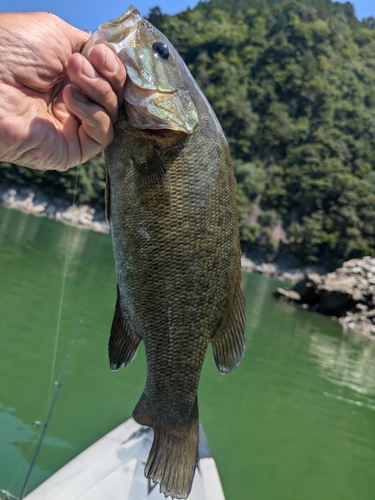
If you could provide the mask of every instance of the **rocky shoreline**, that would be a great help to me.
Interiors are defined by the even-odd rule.
[[[33,186],[29,187],[24,187],[5,185],[0,187],[0,203],[8,207],[36,215],[53,219],[79,227],[105,233],[109,233],[105,217],[104,209],[85,205],[72,205],[68,201],[57,198],[52,199],[40,190]],[[242,257],[241,262],[242,267],[244,271],[259,273],[285,281],[296,283],[304,277],[308,271],[312,271],[324,273],[324,269],[310,268],[303,267],[300,263],[297,258],[290,254],[286,254],[269,263],[266,255],[261,252],[252,252],[254,253]]]
[[[292,289],[277,288],[274,292],[274,296],[284,300],[301,304],[304,308],[330,316],[336,319],[342,324],[343,328],[360,332],[375,340],[375,258],[365,257],[361,259],[353,259],[344,263],[342,267],[337,269],[333,272],[323,275],[312,272],[308,272],[305,277],[298,281]]]
[[[270,261],[268,256],[262,252],[253,252],[249,255],[243,255],[241,261],[242,269],[249,272],[257,273],[295,284],[297,283],[305,277],[307,273],[314,272],[319,275],[324,274],[327,270],[324,266],[303,266],[299,260],[291,253],[287,253],[277,256],[274,260]]]
[[[73,205],[66,200],[50,197],[34,186],[28,187],[23,187],[6,184],[0,187],[0,203],[8,207],[39,216],[57,220],[79,227],[105,233],[110,233],[105,218],[104,208],[97,208],[87,205]],[[261,252],[255,252],[242,256],[241,263],[243,270],[262,274],[289,282],[296,283],[304,277],[308,271],[323,273],[324,269],[303,267],[296,257],[288,253],[270,262],[267,255]]]
[[[375,258],[366,257],[360,260],[356,259],[344,263],[342,268],[327,274],[323,267],[303,267],[296,257],[288,253],[280,256],[270,262],[266,255],[260,252],[255,252],[241,258],[242,268],[246,271],[262,274],[295,284],[292,289],[277,288],[274,293],[276,297],[301,304],[304,308],[337,318],[344,328],[359,331],[375,340]],[[79,227],[105,233],[109,232],[105,218],[104,209],[99,209],[86,205],[71,205],[68,201],[56,198],[52,200],[45,194],[38,189],[32,188],[16,187],[7,185],[0,187],[0,203],[10,208],[61,221]]]
[[[12,187],[6,185],[0,187],[0,203],[7,207],[19,210],[36,215],[61,221],[78,227],[90,229],[100,232],[109,233],[105,217],[104,209],[96,209],[87,205],[73,205],[67,201],[59,198],[50,199],[46,194],[36,188]]]

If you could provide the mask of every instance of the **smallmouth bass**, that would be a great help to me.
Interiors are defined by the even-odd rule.
[[[128,73],[124,91],[125,105],[115,129],[115,138],[105,152],[107,175],[106,210],[112,236],[118,285],[118,294],[109,342],[110,367],[115,370],[130,363],[136,354],[140,342],[144,341],[147,361],[147,377],[145,389],[133,413],[134,418],[138,423],[154,428],[154,440],[145,469],[145,475],[160,484],[160,491],[175,498],[188,498],[197,462],[198,436],[198,415],[197,392],[200,374],[207,347],[210,342],[219,372],[228,373],[240,364],[245,348],[245,324],[244,301],[240,268],[240,256],[234,174],[228,146],[220,125],[212,109],[183,61],[165,36],[140,15],[135,7],[130,7],[125,13],[114,21],[100,26],[84,47],[83,54],[88,55],[94,44],[105,43],[119,56]]]

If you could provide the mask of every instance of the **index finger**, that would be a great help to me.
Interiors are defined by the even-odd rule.
[[[124,66],[117,56],[110,48],[103,44],[97,44],[91,51],[88,57],[89,61],[98,73],[99,73],[107,80],[108,80],[117,96],[119,105],[120,106],[122,105],[124,97],[124,88],[126,76],[126,71]]]

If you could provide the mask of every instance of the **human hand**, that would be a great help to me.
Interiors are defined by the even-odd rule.
[[[0,14],[0,160],[42,170],[66,170],[89,159],[104,149],[113,139],[113,124],[117,119],[117,111],[123,100],[123,89],[126,73],[122,63],[108,47],[100,44],[93,48],[87,61],[79,52],[89,36],[51,13],[23,13],[19,14]]]

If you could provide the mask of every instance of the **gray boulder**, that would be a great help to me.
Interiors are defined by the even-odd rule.
[[[291,290],[278,289],[272,294],[276,297],[299,303],[305,308],[309,308],[315,311],[338,318],[341,324],[345,327],[366,333],[370,338],[375,338],[375,258],[368,257],[361,259],[353,259],[344,263],[342,267],[331,273],[321,275],[311,272],[307,273]]]

